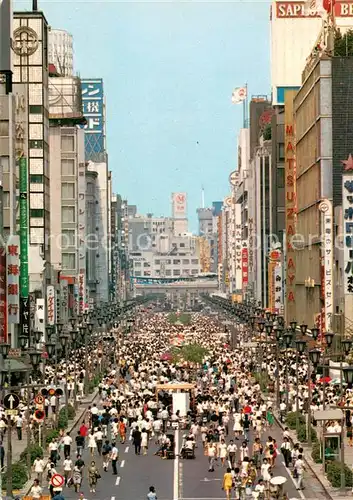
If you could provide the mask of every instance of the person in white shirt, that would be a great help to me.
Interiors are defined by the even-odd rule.
[[[72,439],[69,433],[65,433],[67,434],[62,438],[62,443],[64,447],[64,455],[65,457],[69,457],[71,453],[71,449]]]
[[[40,485],[42,484],[43,474],[45,466],[45,463],[43,459],[39,457],[37,457],[34,461],[33,465],[33,469],[35,473],[37,476],[38,484]]]
[[[73,467],[73,463],[71,459],[68,457],[64,460],[63,464],[64,472],[65,483],[67,487],[68,483],[68,482],[71,476],[72,471]]]
[[[233,440],[230,440],[230,442],[227,448],[227,451],[230,464],[231,468],[233,468],[235,463],[237,449],[237,445],[236,444],[235,445]]]
[[[38,500],[42,498],[42,489],[39,483],[39,480],[35,478],[34,483],[30,491],[30,494],[33,499],[34,500]]]
[[[297,489],[300,490],[304,489],[303,483],[305,467],[302,455],[300,454],[294,464],[294,469],[296,470],[297,474]]]
[[[103,438],[103,433],[100,427],[97,430],[94,435],[96,441],[98,454],[100,455],[102,454]]]

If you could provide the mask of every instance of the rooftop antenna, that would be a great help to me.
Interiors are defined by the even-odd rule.
[[[32,10],[34,11],[38,11],[38,0],[32,0]]]
[[[202,185],[201,200],[201,208],[205,208],[204,190],[204,188]]]

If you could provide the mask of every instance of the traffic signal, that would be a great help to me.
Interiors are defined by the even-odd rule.
[[[55,395],[55,396],[59,397],[63,396],[63,391],[60,387],[58,388],[50,388],[49,390],[45,388],[42,388],[40,392],[44,397],[50,396],[50,397]]]

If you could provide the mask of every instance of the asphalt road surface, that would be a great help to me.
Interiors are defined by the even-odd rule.
[[[224,500],[225,496],[222,490],[222,480],[225,469],[217,464],[213,473],[208,471],[208,458],[204,456],[201,443],[196,450],[196,460],[180,460],[177,473],[175,469],[174,460],[163,460],[154,454],[157,448],[151,440],[147,456],[136,456],[131,441],[127,441],[124,445],[118,444],[120,458],[119,462],[118,475],[114,476],[110,467],[107,472],[101,472],[102,477],[98,482],[96,493],[90,493],[87,478],[87,472],[85,470],[83,484],[81,490],[87,500],[146,500],[147,494],[151,485],[155,486],[157,494],[159,500]],[[290,499],[305,500],[303,499],[322,500],[327,498],[317,479],[307,471],[305,477],[305,491],[298,492],[290,473],[285,467],[283,458],[281,454],[277,458],[274,474],[284,476],[287,480],[285,487]],[[263,443],[267,435],[272,435],[280,445],[282,441],[282,433],[278,427],[274,426],[271,430],[267,431],[262,438]],[[71,489],[65,487],[63,493],[66,500],[78,500],[79,496]],[[87,450],[83,456],[86,466],[90,463],[91,458]],[[96,455],[94,459],[101,470],[102,459]],[[175,496],[175,481],[179,482],[179,497]],[[252,437],[250,433],[250,447],[252,442]],[[242,438],[236,443],[240,446]]]

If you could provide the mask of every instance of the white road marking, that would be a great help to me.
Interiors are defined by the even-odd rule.
[[[180,450],[179,443],[179,431],[180,430],[176,429],[175,434],[175,451],[174,468],[173,489],[173,500],[179,500],[179,448]]]
[[[129,449],[129,447],[128,445],[125,449],[125,453],[128,453]]]
[[[112,495],[111,500],[115,500],[115,497],[113,496]]]
[[[120,483],[121,478],[119,476],[116,478],[116,482],[115,484],[117,487]]]
[[[125,465],[125,460],[122,460],[120,466],[122,469]]]
[[[285,462],[282,462],[282,464],[286,470],[295,487],[296,489],[297,487],[297,483],[294,479],[290,470],[286,467]],[[302,500],[305,500],[305,497],[302,491],[303,490],[297,490],[297,492]]]

